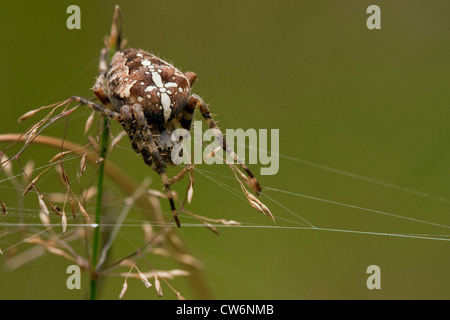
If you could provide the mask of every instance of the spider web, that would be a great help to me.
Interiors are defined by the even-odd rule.
[[[232,173],[226,171],[222,172],[214,166],[199,165],[195,167],[196,186],[209,185],[214,187],[218,194],[226,194],[238,204],[246,214],[240,214],[239,225],[232,225],[210,222],[210,227],[220,231],[230,228],[244,232],[249,229],[258,230],[287,230],[298,232],[315,232],[358,236],[363,240],[368,237],[385,238],[401,238],[411,241],[423,241],[446,242],[450,241],[450,225],[442,221],[429,219],[426,213],[403,214],[403,210],[382,210],[376,207],[340,201],[331,197],[325,197],[310,193],[302,193],[295,190],[264,183],[261,200],[269,207],[275,218],[275,223],[265,217],[257,222],[251,217],[252,209]],[[39,218],[41,210],[37,204],[35,192],[31,190],[26,202],[19,192],[14,200],[6,199],[8,214],[0,216],[0,251],[7,256],[12,253],[12,259],[5,260],[5,266],[15,269],[25,264],[32,263],[46,254],[45,250],[37,247],[25,251],[26,255],[19,255],[15,260],[16,251],[20,253],[22,245],[26,246],[36,238],[50,239],[53,233],[62,234],[61,220],[57,217],[52,217],[50,225],[44,225]],[[148,220],[141,215],[132,215],[127,213],[132,211],[142,213],[145,209],[133,202],[127,204],[127,199],[120,195],[105,202],[104,206],[114,213],[103,217],[101,221],[102,228],[115,229],[114,243],[118,242],[130,252],[139,249],[144,242],[143,225],[150,224],[157,228],[168,226],[176,227],[172,220],[172,216],[166,199],[160,199],[166,222]],[[394,195],[401,193],[429,202],[441,203],[444,208],[450,203],[450,199],[347,171],[283,154],[279,154],[280,158],[308,168],[312,168],[332,175],[345,177],[349,182],[360,183],[377,186]],[[17,190],[11,180],[24,179],[23,167],[13,176],[6,176],[4,171],[0,173],[0,190],[13,194]],[[81,227],[91,229],[99,227],[93,223],[87,223],[82,219],[69,219],[67,226],[67,241],[76,241],[76,234],[70,234],[70,230]],[[205,224],[191,216],[181,213],[182,229],[205,229]],[[136,157],[126,138],[123,142],[111,152],[131,157]],[[142,163],[142,166],[153,180],[150,187],[154,189],[160,189],[159,177]],[[66,155],[63,161],[65,166],[77,166],[80,160],[79,156]],[[315,203],[320,214],[313,214],[302,207],[306,202]],[[47,163],[32,169],[32,176],[36,176],[52,165]],[[340,221],[327,222],[322,216],[340,214]],[[42,181],[55,179],[51,170],[41,176]],[[73,178],[70,182],[71,189],[79,187],[79,179]],[[87,206],[93,222],[92,209],[94,205],[93,200]],[[96,175],[95,166],[89,166],[86,172]],[[193,200],[201,206],[202,198],[197,195]],[[115,128],[112,136],[118,136],[121,128]],[[193,211],[208,217],[209,209],[202,212]],[[87,188],[93,185],[91,181],[81,188]],[[185,189],[183,185],[176,189],[181,193]],[[372,221],[383,221],[382,225],[378,223],[371,224]],[[219,218],[229,219],[228,215]],[[226,241],[226,234],[222,241]]]
[[[240,225],[231,225],[213,224],[217,228],[261,228],[310,230],[361,234],[443,241],[450,241],[450,226],[443,223],[410,217],[392,212],[384,211],[373,208],[369,208],[349,203],[345,203],[308,194],[304,194],[269,186],[265,186],[263,190],[263,199],[269,200],[270,206],[277,221],[277,225],[260,225],[244,222]],[[354,210],[364,214],[371,214],[388,217],[415,223],[419,225],[435,227],[437,233],[416,234],[350,229],[331,228],[320,226],[312,220],[308,220],[295,210],[289,207],[289,205],[278,199],[278,194],[285,194],[295,198],[301,198],[319,202],[336,207],[343,207],[349,210]],[[415,196],[450,204],[450,199],[445,198],[378,180],[346,171],[297,158],[293,158],[285,155],[280,155],[280,157],[299,163],[331,172],[335,174],[344,175],[370,183],[411,194]],[[2,242],[2,251],[6,252],[27,239],[21,239],[14,243],[4,241],[4,237],[11,234],[7,231],[7,227],[27,227],[38,228],[43,226],[38,222],[31,223],[23,222],[7,222],[19,211],[23,211],[23,220],[34,219],[40,210],[39,208],[27,208],[19,207],[20,198],[14,207],[10,202],[7,208],[9,214],[2,217],[0,224],[4,230],[1,234]],[[195,172],[243,202],[243,207],[247,202],[239,187],[235,185],[233,176],[216,173],[211,170],[207,170],[200,166],[196,168]],[[14,186],[8,186],[7,182],[13,178],[23,178],[23,172],[11,177],[3,177],[0,181],[1,189],[14,189]],[[192,228],[204,228],[203,224],[188,221],[196,219],[184,215],[183,227]],[[141,221],[134,221],[127,219],[121,224],[122,228],[132,228],[142,226]],[[60,223],[55,223],[50,227],[36,233],[46,232],[51,228],[60,227]],[[107,206],[123,206],[120,200],[115,203],[108,202]],[[44,165],[34,169],[37,173],[51,165]],[[67,162],[79,159],[77,156],[65,158]],[[111,226],[115,225],[113,217],[109,217]],[[96,227],[96,224],[85,224],[90,227]],[[172,215],[168,212],[164,212],[168,218]],[[173,225],[171,222],[166,225]]]
[[[277,225],[259,225],[245,224],[241,226],[230,226],[236,228],[240,227],[249,228],[273,228],[324,231],[329,232],[336,232],[383,236],[392,237],[397,237],[443,241],[450,241],[450,226],[439,222],[424,220],[394,213],[342,202],[332,200],[311,195],[299,193],[288,190],[266,186],[263,190],[265,198],[269,199],[272,204],[271,208],[275,211],[275,216],[278,222]],[[375,231],[371,231],[359,229],[342,229],[317,226],[313,220],[307,220],[301,216],[301,214],[293,210],[281,201],[277,200],[277,194],[286,194],[296,198],[301,198],[319,202],[331,205],[335,207],[342,207],[360,212],[362,214],[373,214],[417,223],[418,225],[431,226],[435,227],[437,233],[418,234]],[[301,159],[280,155],[282,157],[303,164],[332,172],[338,174],[347,176],[381,186],[398,190],[420,197],[427,198],[441,202],[449,203],[450,199],[440,197],[427,193],[396,185],[327,166]],[[227,191],[244,200],[240,195],[238,190],[223,181],[232,178],[222,175],[218,176],[215,172],[197,168],[196,171],[203,175],[209,180],[218,185]]]
[[[262,199],[266,201],[275,217],[277,224],[258,224],[242,221],[240,225],[227,225],[212,223],[215,228],[245,228],[286,229],[309,230],[328,232],[335,232],[388,237],[396,237],[440,241],[450,241],[450,225],[437,221],[432,221],[425,218],[416,218],[394,212],[381,210],[321,197],[310,194],[305,194],[272,186],[264,185]],[[304,199],[321,203],[329,206],[331,211],[335,208],[341,208],[361,214],[390,218],[405,222],[413,222],[418,228],[423,227],[428,231],[433,228],[434,232],[403,233],[399,232],[386,232],[382,230],[372,230],[344,228],[336,228],[324,226],[310,218],[305,218],[304,214],[290,207],[291,202],[278,199],[281,194],[287,195],[293,199]],[[54,223],[49,227],[42,229],[42,223],[35,219],[41,209],[37,208],[24,207],[19,196],[14,205],[10,200],[7,207],[8,213],[0,218],[0,249],[5,253],[33,237],[33,233],[25,238],[18,237],[15,241],[12,229],[20,230],[26,227],[37,235],[47,232],[51,229],[60,227],[60,223]],[[279,153],[280,158],[302,165],[325,171],[389,189],[409,194],[416,197],[448,204],[450,199],[373,178],[321,164]],[[211,183],[215,184],[224,192],[231,194],[245,205],[247,201],[240,189],[236,184],[232,175],[217,173],[204,165],[195,167],[195,173]],[[4,190],[15,190],[14,185],[9,184],[10,180],[23,178],[24,173],[22,172],[7,178],[3,172],[0,181],[0,188]],[[180,215],[184,218],[183,228],[204,228],[204,224],[196,222],[195,218],[185,215]],[[121,223],[121,228],[131,228],[142,227],[142,220],[124,219]],[[114,203],[108,202],[107,206],[120,208],[124,206],[122,199]],[[101,224],[105,226],[116,226],[115,217],[108,217],[109,222]],[[52,165],[48,164],[33,169],[33,172],[38,173]],[[64,162],[79,161],[79,156],[65,157]],[[77,223],[76,226],[98,227],[94,224],[83,224]],[[21,212],[20,218],[24,221],[13,221],[18,212]],[[126,147],[118,146],[122,150],[129,150],[131,155],[133,151]],[[148,221],[157,225],[162,226],[161,222]],[[172,214],[168,212],[162,212],[169,218]],[[50,173],[42,177],[43,181]],[[167,225],[174,226],[169,221]],[[132,209],[140,210],[137,206]],[[34,220],[28,223],[27,220]],[[68,227],[72,226],[69,222]]]

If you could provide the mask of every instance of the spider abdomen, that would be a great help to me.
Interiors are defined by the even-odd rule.
[[[164,124],[176,117],[184,109],[190,94],[190,85],[186,76],[180,71],[172,65],[153,55],[142,50],[130,49],[117,52],[113,57],[111,63],[106,75],[106,91],[117,112],[120,112],[120,108],[124,105],[140,104],[141,105],[148,123],[151,124]]]

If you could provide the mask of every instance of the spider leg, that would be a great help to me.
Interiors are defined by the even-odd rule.
[[[154,140],[148,124],[143,112],[142,107],[138,104],[131,106],[122,106],[122,110],[125,107],[124,115],[128,112],[136,122],[134,126],[138,128],[133,134],[136,145],[143,158],[145,163],[155,169],[161,177],[171,208],[174,219],[178,227],[181,226],[178,218],[176,209],[171,189],[170,188],[170,182],[166,173],[166,163],[159,153],[158,148]],[[131,119],[127,121],[132,121]]]
[[[105,38],[105,47],[102,48],[100,52],[99,66],[99,74],[93,88],[94,93],[105,106],[107,108],[111,110],[120,111],[114,107],[106,94],[103,88],[108,68],[108,56],[113,53],[121,50],[122,46],[122,35],[121,37],[123,23],[122,14],[119,7],[116,6],[112,23],[110,35]]]
[[[188,102],[183,110],[180,122],[180,127],[189,131],[191,130],[191,126],[194,112],[195,112],[196,104]]]
[[[175,176],[170,179],[169,180],[169,184],[171,185],[183,179],[186,174],[194,169],[195,165],[191,164],[185,167]]]
[[[121,109],[123,120],[121,123],[122,126],[129,137],[130,143],[134,151],[139,154],[141,152],[136,142],[135,131],[136,126],[135,123],[136,121],[130,111],[130,107],[127,105],[123,105]],[[151,157],[144,157],[144,161],[147,165],[152,166],[151,159]]]
[[[195,82],[197,75],[195,73],[191,72],[186,72],[185,75],[189,82],[190,86],[191,87],[192,87],[194,82]]]
[[[220,130],[214,120],[207,105],[202,98],[195,94],[190,96],[185,109],[185,112],[188,113],[195,109],[197,106],[201,112],[203,117],[210,128],[213,129]],[[254,190],[259,196],[262,189],[260,185],[255,177],[247,166],[243,162],[227,143],[225,138],[222,133],[222,149],[230,155],[236,162],[247,174],[251,181],[254,186]],[[189,129],[192,118],[191,116],[191,120],[186,120],[184,125],[189,125]],[[183,123],[184,115],[181,122]]]
[[[107,56],[109,51],[106,47],[101,50],[100,56],[99,69],[99,74],[95,83],[93,87],[93,91],[94,93],[102,103],[105,107],[111,110],[115,110],[114,106],[113,105],[105,92],[103,88],[103,86],[105,82],[105,78],[107,71]]]
[[[90,107],[96,111],[120,122],[122,122],[122,118],[120,114],[107,108],[103,106],[81,97],[77,96],[72,96],[71,99],[81,103]]]
[[[165,169],[163,171],[159,173],[163,182],[164,187],[166,191],[167,196],[170,204],[173,216],[176,223],[177,227],[181,227],[181,226],[176,209],[171,189],[170,190],[170,185],[169,180],[166,174]]]
[[[187,104],[184,109],[181,116],[180,123],[180,127],[189,131],[191,130],[191,126],[194,112],[195,112],[195,104]],[[193,181],[193,170],[195,166],[194,164],[190,164],[185,167],[175,176],[170,179],[169,182],[171,185],[183,179],[186,173],[190,172],[190,181]],[[189,80],[191,87],[196,78],[196,74],[191,72],[184,73]]]

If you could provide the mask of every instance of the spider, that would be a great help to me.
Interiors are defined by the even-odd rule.
[[[158,173],[162,180],[176,225],[181,227],[170,186],[179,180],[193,167],[189,166],[183,168],[178,174],[171,179],[167,177],[166,170],[169,165],[174,165],[171,159],[171,151],[177,142],[171,141],[172,132],[178,127],[190,131],[194,112],[198,108],[207,124],[212,129],[219,129],[214,120],[207,105],[197,94],[191,94],[191,89],[196,79],[196,74],[192,72],[183,73],[172,65],[158,57],[143,50],[120,48],[120,30],[116,37],[118,51],[113,56],[108,66],[107,59],[109,51],[108,44],[101,50],[99,68],[99,74],[93,87],[93,91],[102,104],[98,104],[78,96],[73,96],[72,99],[89,106],[95,110],[119,122],[128,135],[131,145],[135,152],[142,155],[144,162]],[[247,173],[254,191],[259,195],[261,191],[261,186],[248,168],[231,149],[223,137],[222,147],[241,167]],[[113,37],[114,23],[111,35]]]

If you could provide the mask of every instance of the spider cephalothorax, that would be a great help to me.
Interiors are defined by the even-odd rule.
[[[153,55],[143,50],[131,49],[120,50],[116,52],[108,66],[106,61],[109,50],[107,46],[101,50],[101,57],[99,66],[100,72],[93,89],[95,94],[103,104],[100,105],[79,97],[73,98],[116,120],[121,124],[128,135],[133,149],[143,157],[144,162],[160,174],[169,200],[176,224],[180,226],[170,186],[182,178],[193,166],[184,167],[173,179],[168,179],[166,172],[167,165],[172,164],[171,153],[174,143],[171,139],[172,132],[179,127],[190,131],[194,110],[199,109],[210,128],[219,130],[205,102],[197,94],[191,94],[191,88],[196,78],[195,74],[191,72],[183,73],[172,65]],[[248,182],[255,192],[259,195],[261,188],[255,177],[232,150],[228,146],[225,139],[221,135],[222,146],[225,151],[230,154],[248,175]],[[120,35],[116,46],[120,49]]]

